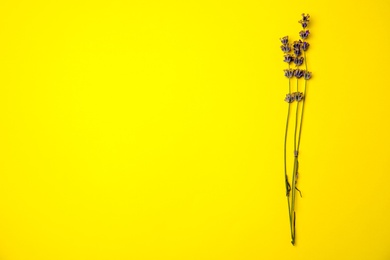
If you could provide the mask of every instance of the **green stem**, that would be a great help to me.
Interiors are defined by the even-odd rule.
[[[296,176],[298,164],[297,135],[299,108],[299,102],[297,102],[296,109],[295,127],[294,138],[294,164],[292,180],[292,192],[291,207],[290,216],[292,219],[292,240],[291,242],[294,246],[295,240],[295,206]],[[298,78],[297,80],[296,90],[298,93]]]
[[[292,199],[290,217],[292,217],[292,221],[293,225],[292,230],[293,230],[292,234],[293,234],[291,243],[294,245],[295,243],[295,223],[296,219],[295,212],[295,199],[296,181],[296,177],[298,170],[298,164],[299,164],[298,160],[300,144],[302,128],[302,126],[304,111],[306,96],[306,91],[307,81],[305,78],[305,81],[303,93],[303,99],[300,120],[299,128],[298,141],[297,140],[297,134],[296,136],[298,121],[298,111],[299,103],[297,103],[296,116],[296,121],[294,139],[294,150],[295,148],[294,155],[295,157],[294,162],[294,166],[292,184]],[[304,51],[305,69],[307,73],[307,69],[306,52]],[[298,78],[297,80],[297,93],[298,91]]]
[[[302,126],[304,111],[306,96],[306,92],[307,80],[305,79],[304,89],[303,93],[303,97],[302,108],[300,120],[300,125],[298,139],[298,143],[297,150],[299,151],[301,136]],[[304,50],[304,55],[305,67],[306,73],[307,71],[306,53],[306,52]]]
[[[298,120],[298,114],[299,106],[299,102],[297,102],[296,109],[295,127],[294,138],[294,150],[295,148],[294,154],[296,150],[297,152],[297,136]],[[298,94],[298,80],[297,78],[296,91]]]
[[[294,246],[295,242],[295,218],[296,220],[295,213],[295,198],[296,182],[295,178],[298,165],[298,158],[299,157],[295,156],[294,161],[294,166],[292,182],[292,198],[291,207],[290,216],[292,220],[292,240],[291,242]]]
[[[289,102],[288,107],[288,109],[287,116],[285,132],[284,147],[284,170],[285,178],[286,192],[286,196],[289,196],[289,188],[291,188],[288,181],[287,168],[287,145],[288,127],[289,123],[290,111],[291,104]]]
[[[285,136],[284,147],[284,166],[285,176],[286,194],[288,204],[288,208],[290,224],[290,228],[291,236],[293,235],[292,223],[292,219],[290,210],[290,198],[289,200],[290,195],[289,194],[291,190],[291,187],[288,180],[287,169],[287,144],[288,128],[290,113],[291,102],[288,105],[288,110],[286,124]]]
[[[290,210],[291,210],[290,203],[289,195],[291,188],[291,187],[288,180],[287,169],[287,143],[288,131],[289,121],[290,115],[291,103],[288,104],[288,109],[287,116],[285,132],[284,145],[284,168],[285,180],[286,190],[286,194],[288,205],[288,211],[289,215],[290,227],[291,236],[293,236],[292,219],[291,213]],[[291,94],[291,81],[289,78],[289,94]],[[288,67],[290,70],[290,65]]]

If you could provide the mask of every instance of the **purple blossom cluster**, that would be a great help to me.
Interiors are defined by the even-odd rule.
[[[305,95],[301,92],[294,92],[290,94],[286,94],[285,100],[287,103],[291,103],[295,101],[299,102],[303,100],[304,96]]]
[[[290,79],[294,77],[298,79],[303,78],[304,80],[308,80],[312,77],[312,73],[310,71],[299,69],[305,63],[305,59],[303,55],[309,48],[310,44],[306,41],[310,34],[310,32],[307,28],[311,17],[307,14],[302,14],[302,18],[299,22],[301,25],[303,30],[300,31],[299,34],[300,39],[291,43],[290,44],[288,36],[283,36],[280,40],[282,44],[280,47],[283,53],[284,53],[284,57],[283,62],[289,63],[289,69],[284,69],[284,75]],[[295,69],[290,69],[290,64],[295,64]]]
[[[298,78],[298,79],[303,77],[305,80],[309,80],[310,79],[312,74],[308,71],[302,70],[298,68],[299,69],[285,69],[284,72],[285,77],[290,78],[294,77]]]

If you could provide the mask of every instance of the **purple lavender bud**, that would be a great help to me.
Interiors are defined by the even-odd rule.
[[[301,43],[303,43],[299,40],[300,41],[294,41],[292,47],[293,45],[293,49],[300,49],[301,47]]]
[[[285,45],[281,45],[281,50],[285,53],[287,53],[291,51],[291,47],[287,44],[283,44]]]
[[[297,69],[295,70],[294,71],[294,76],[299,79],[300,78],[304,75],[304,70]]]
[[[285,69],[284,71],[284,75],[288,78],[292,78],[294,75],[294,70],[292,69]]]
[[[288,44],[288,36],[283,36],[285,37],[280,38],[282,44],[284,45]]]
[[[310,44],[307,42],[302,42],[301,48],[303,51],[307,51],[308,47],[309,49]]]
[[[303,29],[307,28],[309,21],[310,16],[307,14],[306,16],[303,12],[302,16],[302,20],[299,21],[299,22],[302,26]]]
[[[305,15],[303,12],[302,17],[302,21],[308,23],[309,21],[310,15],[308,14]]]
[[[309,80],[312,76],[312,73],[308,71],[305,71],[304,74],[304,78],[305,80]]]
[[[297,57],[301,55],[301,50],[299,49],[294,49],[293,53],[294,51],[294,53]]]
[[[289,65],[293,60],[293,56],[289,54],[285,54],[287,55],[284,55],[284,60],[283,61],[288,63]]]
[[[301,92],[295,92],[294,95],[296,101],[299,102],[303,100],[303,93]]]
[[[302,40],[303,38],[303,40],[307,39],[310,33],[309,30],[303,30],[299,32],[299,34]]]
[[[292,94],[286,94],[286,96],[284,100],[288,103],[290,103],[294,102],[295,98]]]
[[[296,66],[299,66],[303,64],[304,58],[302,57],[295,57],[293,61]]]

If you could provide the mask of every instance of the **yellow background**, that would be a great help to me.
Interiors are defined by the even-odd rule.
[[[179,1],[68,1],[0,1],[0,260],[125,259],[308,259],[390,259],[390,106],[389,64],[390,60],[390,2],[386,0],[356,1]],[[305,197],[297,199],[297,245],[291,246],[283,177],[283,138],[287,105],[283,100],[287,90],[279,38],[287,34],[295,40],[300,27],[297,22],[304,11],[312,16],[308,65],[314,76],[309,85],[301,147],[299,187]]]

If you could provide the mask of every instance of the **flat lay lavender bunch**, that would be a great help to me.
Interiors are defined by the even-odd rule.
[[[310,44],[307,42],[310,32],[307,28],[309,24],[310,16],[307,14],[302,14],[302,18],[299,22],[301,25],[302,29],[299,33],[299,40],[290,43],[288,36],[284,36],[280,40],[282,44],[281,49],[284,54],[284,61],[287,65],[287,69],[284,70],[284,75],[288,81],[288,92],[286,95],[285,100],[288,104],[288,108],[285,132],[284,145],[284,177],[290,225],[291,239],[291,243],[295,246],[296,230],[295,226],[296,220],[295,204],[296,200],[296,191],[298,191],[302,197],[301,191],[297,188],[299,164],[299,153],[302,129],[302,126],[306,96],[307,83],[313,74],[308,70],[307,59],[307,54]],[[288,152],[287,154],[288,133],[290,124],[293,124],[294,136],[292,141],[294,149],[291,155],[294,159],[294,163],[292,172],[291,183],[288,174],[287,160]],[[295,83],[295,88],[291,85]]]

